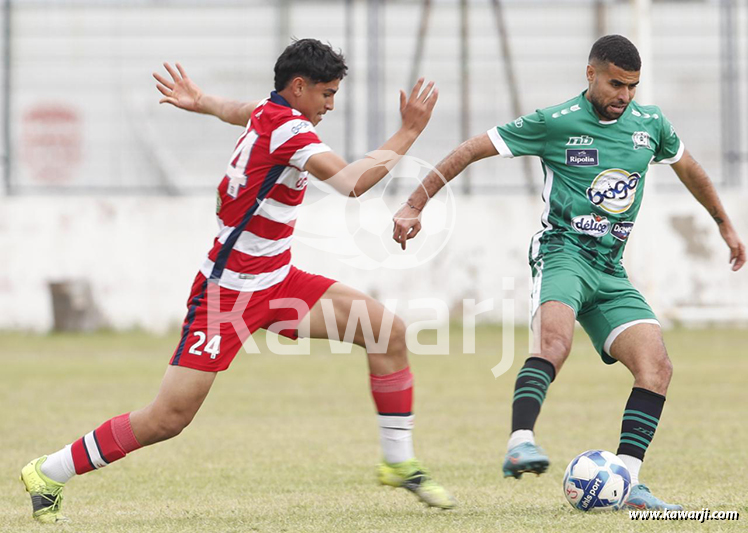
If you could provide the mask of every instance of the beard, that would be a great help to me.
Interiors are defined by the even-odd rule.
[[[595,109],[598,115],[606,120],[616,120],[622,116],[628,106],[627,104],[619,115],[614,115],[607,111],[606,107],[601,101],[591,94],[590,95],[590,101]]]

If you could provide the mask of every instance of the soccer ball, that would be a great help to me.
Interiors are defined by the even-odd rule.
[[[611,452],[599,450],[591,450],[582,453],[573,459],[567,467],[563,481],[564,494],[571,505],[576,509],[583,511],[619,510],[629,494],[631,482],[629,471],[621,460]]]

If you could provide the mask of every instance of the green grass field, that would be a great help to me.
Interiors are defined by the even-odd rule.
[[[72,480],[66,489],[65,512],[73,521],[60,529],[67,532],[215,532],[462,531],[466,532],[611,531],[702,531],[745,530],[748,511],[747,357],[748,330],[674,330],[665,335],[676,372],[658,431],[642,472],[642,479],[659,495],[692,509],[737,510],[742,514],[738,522],[631,522],[627,513],[587,515],[573,511],[562,495],[561,478],[569,459],[588,448],[617,448],[620,417],[632,383],[624,367],[603,365],[581,331],[567,366],[551,387],[537,427],[538,440],[553,460],[549,473],[516,481],[499,476],[509,426],[513,381],[527,351],[519,341],[512,372],[495,379],[490,369],[500,361],[501,330],[487,327],[478,330],[477,355],[462,355],[459,330],[453,330],[451,356],[413,356],[410,362],[416,377],[416,452],[437,479],[453,491],[461,506],[451,513],[425,508],[406,492],[376,485],[374,471],[379,457],[378,438],[363,352],[357,350],[351,355],[330,355],[325,342],[315,343],[312,356],[239,355],[230,370],[220,376],[197,419],[178,438],[135,453],[111,467]],[[17,477],[21,468],[30,458],[59,449],[112,416],[143,406],[152,399],[178,336],[157,337],[139,333],[80,336],[30,336],[0,334],[0,469],[0,532],[50,531],[31,520],[29,499]]]

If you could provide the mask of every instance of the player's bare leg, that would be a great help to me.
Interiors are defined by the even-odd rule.
[[[514,477],[519,479],[523,473],[529,472],[539,474],[545,472],[549,465],[549,460],[542,449],[535,445],[534,434],[534,427],[548,388],[563,365],[570,353],[573,336],[575,317],[574,311],[568,305],[555,301],[549,301],[540,306],[533,319],[533,351],[518,374],[515,386],[512,409],[512,430],[507,446],[507,452],[503,466],[503,477]]]
[[[361,320],[357,321],[354,335],[350,341],[367,349],[367,356],[371,374],[377,376],[388,375],[408,368],[407,349],[405,339],[405,326],[402,320],[375,299],[341,283],[334,283],[324,294],[319,301],[315,304],[299,326],[299,334],[307,334],[312,338],[329,338],[329,327],[333,327],[338,336],[342,340],[347,331],[353,305],[364,305],[371,325],[371,333],[373,337],[368,338]],[[325,315],[323,300],[331,301],[334,312],[334,325],[329,325]],[[380,339],[380,334],[389,337],[388,342],[373,347]]]
[[[611,345],[610,355],[628,368],[634,377],[634,387],[643,388],[664,396],[667,392],[673,372],[673,366],[666,349],[662,335],[660,325],[644,323],[634,325],[622,332]]]
[[[112,418],[73,443],[50,455],[37,458],[23,468],[21,478],[31,496],[34,518],[43,523],[53,523],[65,520],[61,515],[62,490],[66,482],[73,477],[105,466],[126,456],[129,452],[176,436],[191,422],[207,395],[215,378],[214,373],[173,366],[169,366],[162,381],[160,389],[154,401],[145,408]]]
[[[180,434],[182,430],[188,426],[205,400],[216,377],[216,373],[169,365],[161,384],[159,392],[153,402],[146,407],[130,413],[130,422],[134,435],[141,446],[151,445],[174,437]]]
[[[666,503],[652,495],[647,487],[639,482],[639,473],[646,451],[652,440],[662,412],[668,387],[672,376],[673,368],[666,350],[659,325],[646,323],[640,323],[625,329],[613,342],[610,349],[610,355],[628,368],[634,377],[634,385],[624,410],[618,455],[626,465],[631,475],[632,489],[625,505],[630,508],[664,510],[681,510],[681,506]]]
[[[550,301],[541,305],[533,318],[533,331],[534,343],[531,355],[547,360],[554,366],[554,370],[558,373],[568,357],[571,349],[575,322],[576,318],[573,310],[566,304],[555,301]]]
[[[299,333],[314,338],[335,338],[349,341],[366,349],[370,373],[371,390],[377,410],[384,461],[379,467],[379,479],[381,483],[408,489],[428,505],[447,509],[454,506],[455,502],[448,492],[432,480],[415,458],[412,441],[413,416],[412,412],[413,380],[408,364],[405,336],[406,329],[402,320],[373,298],[340,283],[334,283],[312,308],[299,327]],[[345,338],[346,331],[351,331],[348,320],[365,309],[363,320],[357,320],[352,338]]]

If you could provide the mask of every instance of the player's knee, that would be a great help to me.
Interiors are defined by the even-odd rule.
[[[657,363],[657,373],[660,378],[660,380],[664,386],[670,385],[669,384],[673,374],[673,366],[672,362],[666,352],[659,359]]]
[[[558,366],[565,361],[569,354],[571,349],[571,339],[563,335],[555,334],[544,334],[541,344],[541,355],[545,358],[551,361],[554,365]]]
[[[670,383],[673,373],[673,365],[666,352],[663,352],[649,358],[643,362],[640,369],[635,377],[642,387],[659,393],[664,394]]]
[[[193,414],[184,411],[172,410],[160,414],[156,421],[156,430],[159,437],[163,440],[175,437],[181,433],[191,422],[193,418]]]

